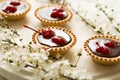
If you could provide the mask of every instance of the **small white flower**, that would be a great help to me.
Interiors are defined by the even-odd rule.
[[[82,69],[81,72],[85,73],[86,71],[87,73],[87,69]]]
[[[87,80],[93,80],[93,77],[91,76],[87,76]]]
[[[81,76],[80,75],[79,80],[85,80],[86,78],[87,77]]]

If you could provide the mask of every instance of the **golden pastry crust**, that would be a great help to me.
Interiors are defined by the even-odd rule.
[[[20,2],[24,2],[26,4],[26,8],[20,12],[18,13],[6,13],[2,11],[0,11],[0,14],[6,16],[7,19],[10,20],[18,20],[23,19],[30,10],[31,8],[31,4],[26,1],[21,0],[23,1]],[[3,1],[4,1],[5,0],[3,0]],[[2,2],[2,1],[1,0],[1,2]]]
[[[43,25],[48,26],[62,26],[66,24],[66,23],[70,21],[73,15],[71,11],[64,6],[63,5],[63,9],[67,12],[68,15],[65,19],[57,21],[58,20],[54,21],[45,19],[40,16],[39,15],[39,11],[46,7],[58,7],[59,9],[60,5],[54,5],[50,4],[48,5],[44,5],[36,9],[35,14],[36,17],[40,20]]]
[[[41,33],[41,30],[46,29],[57,29],[62,30],[68,34],[69,34],[69,35],[71,38],[71,42],[65,45],[66,46],[56,47],[51,47],[44,45],[41,44],[43,48],[47,49],[50,48],[50,52],[51,54],[58,53],[63,53],[63,55],[65,51],[66,51],[75,45],[77,40],[75,35],[69,30],[61,27],[55,26],[56,27],[52,26],[50,27],[49,25],[48,27],[40,28],[39,30]],[[34,33],[32,37],[32,41],[36,44],[40,44],[37,39],[37,36],[40,34],[38,33]]]
[[[120,42],[120,39],[114,36],[107,36],[101,35],[97,35],[95,36],[94,36],[85,41],[84,46],[85,51],[89,54],[87,55],[90,55],[92,57],[93,61],[97,62],[98,63],[104,65],[113,65],[118,63],[119,61],[120,63],[120,56],[112,58],[102,57],[96,55],[92,53],[93,52],[89,49],[88,45],[89,41],[97,38],[101,38],[110,39],[115,41]]]

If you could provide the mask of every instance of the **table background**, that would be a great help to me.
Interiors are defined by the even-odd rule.
[[[95,80],[120,80],[120,64],[112,66],[104,66],[94,63],[89,56],[88,57],[86,53],[83,49],[82,55],[79,61],[78,66],[81,69],[86,69],[88,70],[88,74],[93,76],[94,78],[95,76]],[[79,52],[80,48],[84,47],[83,46],[84,41],[90,37],[94,35],[96,35],[96,33],[91,29],[92,28],[88,26],[84,23],[83,22],[78,15],[77,15],[73,12],[74,15],[71,21],[71,22],[68,23],[65,27],[72,30],[72,31],[77,37],[77,44],[65,55],[66,59],[69,59],[72,64],[76,64],[75,63],[77,59],[77,53]],[[9,20],[9,25],[14,28],[18,30],[18,33],[22,35],[25,39],[24,39],[25,41],[23,42],[27,42],[30,41],[33,33],[33,31],[23,28],[22,25],[25,24],[33,28],[37,29],[42,26],[40,22],[34,15],[34,13],[35,9],[39,7],[40,5],[49,3],[48,0],[28,0],[28,2],[30,2],[32,6],[32,8],[30,12],[29,12],[24,20],[16,21],[12,21],[10,22]],[[80,2],[84,1],[88,2],[92,4],[95,0],[67,0],[75,3],[72,3],[73,6],[77,6],[74,4],[82,3]],[[114,0],[119,2],[116,2],[116,5],[120,5],[120,0]],[[0,76],[0,80],[7,80],[5,79],[1,77]]]

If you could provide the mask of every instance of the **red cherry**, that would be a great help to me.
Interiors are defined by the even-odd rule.
[[[52,38],[52,42],[57,43],[55,44],[61,45],[61,46],[66,44],[66,41],[63,37],[57,36]]]
[[[53,18],[58,18],[59,12],[57,11],[53,11],[50,16]]]
[[[64,10],[63,9],[59,9],[55,8],[55,9],[52,10],[54,11],[63,12]]]
[[[63,19],[65,17],[64,14],[60,13],[59,13],[58,17],[59,19]]]
[[[11,0],[10,5],[16,6],[20,6],[18,5],[22,4],[18,1],[12,1]]]
[[[57,11],[61,12],[65,11],[62,9],[57,9]]]
[[[17,8],[11,5],[10,5],[6,7],[3,11],[7,13],[13,13],[17,11]]]
[[[55,35],[55,33],[50,29],[44,29],[43,31],[42,29],[42,34],[44,38],[49,39]]]
[[[105,45],[106,46],[110,48],[114,48],[115,46],[115,42],[113,41],[108,41],[110,42],[106,42]]]
[[[55,9],[57,8],[53,9],[53,11],[50,16],[53,18],[64,19],[65,17],[63,13],[61,13],[65,10],[61,9]]]
[[[101,46],[97,48],[96,51],[97,52],[105,54],[109,54],[110,52],[109,48],[103,47]]]

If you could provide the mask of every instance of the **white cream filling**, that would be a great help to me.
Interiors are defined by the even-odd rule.
[[[90,40],[88,44],[89,48],[95,53],[96,53],[96,49],[100,46],[104,46],[102,47],[106,46],[103,44],[108,40],[106,39],[93,39],[95,40]],[[98,42],[99,44],[99,46],[95,43]]]
[[[63,37],[68,43],[71,39],[71,37],[66,33],[62,30],[54,29],[50,29],[54,31],[56,37],[57,36],[60,36]],[[53,40],[49,39],[46,39],[42,37],[44,36],[40,35],[38,37],[39,42],[46,45],[55,46],[59,46],[55,43],[51,41]]]
[[[55,10],[55,7],[54,7],[48,7],[41,9],[39,12],[39,16],[40,16],[45,19],[52,20],[59,20],[57,18],[53,18],[50,16],[54,8]],[[67,12],[66,13],[65,11],[61,13],[64,14],[65,17],[68,15]]]
[[[19,2],[22,3],[18,6],[16,6],[17,10],[17,11],[13,13],[19,13],[25,9],[26,9],[27,6],[26,5],[24,2]],[[4,10],[6,7],[10,5],[10,1],[3,1],[5,2],[1,2],[0,5],[0,11]]]

